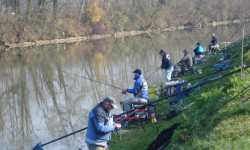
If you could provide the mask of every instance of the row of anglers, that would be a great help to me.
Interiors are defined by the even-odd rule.
[[[105,98],[90,111],[88,118],[88,127],[85,140],[87,144],[89,150],[108,150],[108,143],[111,139],[111,135],[114,130],[122,128],[120,123],[115,123],[111,114],[112,110],[117,107],[114,103],[115,99],[110,96]],[[122,107],[129,106],[133,104],[147,104],[149,99],[148,86],[147,82],[144,77],[141,69],[137,69],[133,71],[134,75],[134,87],[122,90],[122,94],[126,94],[129,93],[133,95],[133,97],[127,99],[121,102]],[[171,61],[169,54],[162,48],[159,53],[162,58],[162,63],[160,67],[162,70],[166,81],[171,81],[173,70],[174,72],[174,66]],[[182,51],[184,55],[178,64],[182,70],[179,72],[183,73],[192,70],[193,61],[191,56],[186,49]],[[205,50],[202,46],[200,42],[197,42],[195,49],[193,50],[194,54],[194,60],[201,60],[205,54]],[[211,52],[218,48],[218,43],[216,38],[213,33],[211,40],[209,44],[209,49]]]

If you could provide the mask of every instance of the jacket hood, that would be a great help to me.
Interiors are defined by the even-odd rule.
[[[137,78],[135,75],[134,80],[140,79],[144,79],[144,77],[142,73],[141,76],[140,74]]]

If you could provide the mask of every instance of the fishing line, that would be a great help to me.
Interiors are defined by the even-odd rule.
[[[103,85],[111,87],[115,89],[123,90],[123,88],[117,86],[109,83],[100,81],[92,78],[90,78],[86,76],[76,74],[72,73],[69,73],[65,71],[61,71],[68,75],[72,76],[73,78],[77,78],[77,77],[88,80],[92,82],[93,82]]]

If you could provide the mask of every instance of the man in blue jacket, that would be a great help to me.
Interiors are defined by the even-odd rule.
[[[136,69],[133,73],[134,73],[134,86],[133,88],[129,88],[122,91],[123,94],[129,93],[133,94],[134,97],[128,99],[122,102],[122,103],[126,105],[137,104],[145,104],[147,103],[149,98],[148,93],[148,85],[146,81],[143,76],[142,71],[140,69]]]
[[[204,55],[205,51],[205,50],[202,46],[200,42],[197,42],[196,47],[194,50],[195,56]]]
[[[122,128],[121,127],[121,125],[116,123],[114,123],[113,118],[111,114],[111,110],[115,108],[114,101],[115,100],[111,97],[106,97],[103,101],[96,105],[90,112],[88,118],[88,127],[86,135],[86,142],[89,150],[107,150],[108,148],[108,141],[112,140],[111,139],[111,133],[116,129]]]

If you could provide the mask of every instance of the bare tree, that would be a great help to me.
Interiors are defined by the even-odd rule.
[[[32,0],[26,0],[27,5],[26,8],[26,20],[28,20],[30,18],[32,9]]]
[[[162,5],[166,5],[166,0],[159,0],[159,3]]]
[[[57,12],[58,4],[58,0],[53,0],[53,16],[55,20],[57,17]]]
[[[18,0],[14,0],[14,7],[15,13],[19,14],[20,12],[20,1]]]
[[[45,1],[47,0],[38,0],[38,6],[39,8],[43,8],[45,5]]]

